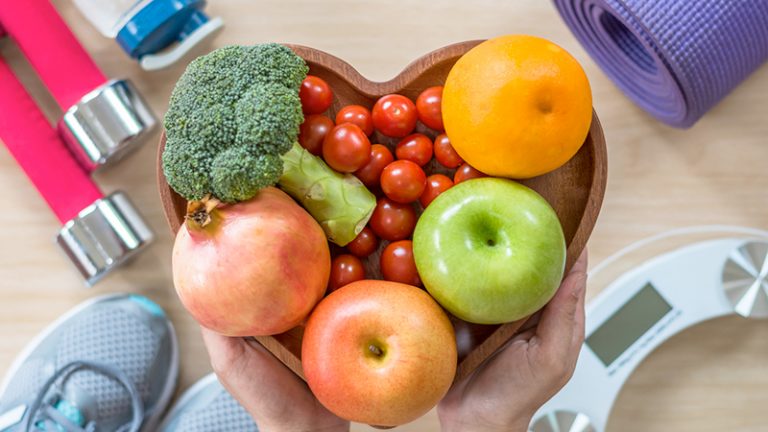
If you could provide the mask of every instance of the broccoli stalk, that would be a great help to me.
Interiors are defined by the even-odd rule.
[[[375,206],[375,196],[352,174],[342,174],[332,169],[318,157],[313,155],[295,142],[291,149],[282,156],[284,171],[279,183],[280,188],[300,202],[320,224],[331,242],[344,246],[352,241],[363,228],[369,219]]]
[[[209,197],[225,203],[234,203],[251,199],[264,187],[278,185],[300,202],[321,225],[330,240],[342,246],[354,239],[367,222],[376,204],[375,198],[355,176],[337,174],[321,160],[306,152],[296,143],[300,125],[304,120],[298,90],[309,69],[305,62],[288,48],[277,43],[250,46],[229,46],[214,51],[191,62],[175,86],[164,121],[167,139],[162,158],[162,168],[169,185],[188,201],[199,201]]]

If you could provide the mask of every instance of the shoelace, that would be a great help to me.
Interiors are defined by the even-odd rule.
[[[37,397],[27,411],[22,422],[22,432],[33,432],[33,428],[43,425],[46,432],[54,432],[62,429],[66,432],[94,432],[96,427],[95,423],[91,422],[84,427],[76,424],[59,411],[50,403],[44,401],[47,393],[58,380],[64,381],[75,372],[86,369],[96,372],[120,383],[127,391],[131,399],[133,416],[131,422],[119,428],[116,432],[138,432],[142,424],[145,414],[142,400],[135,386],[124,372],[111,366],[85,361],[76,361],[66,365],[53,374],[42,387]]]

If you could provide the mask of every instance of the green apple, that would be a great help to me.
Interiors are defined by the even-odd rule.
[[[413,248],[416,265],[423,284],[432,296],[446,309],[460,319],[478,324],[498,324],[523,318],[542,308],[551,298],[559,286],[564,272],[566,248],[563,232],[557,216],[546,200],[533,190],[514,181],[496,178],[479,178],[460,183],[441,194],[429,205],[419,219],[414,233]]]

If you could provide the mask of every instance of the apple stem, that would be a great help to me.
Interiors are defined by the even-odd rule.
[[[382,350],[378,347],[372,344],[368,347],[371,353],[378,357],[382,356],[383,354]]]

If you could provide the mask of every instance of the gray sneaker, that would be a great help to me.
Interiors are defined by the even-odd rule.
[[[199,381],[184,393],[168,414],[158,430],[162,432],[258,432],[258,428],[253,419],[248,413],[221,385],[214,374],[210,374]]]
[[[173,394],[178,374],[178,349],[174,329],[159,306],[142,296],[119,294],[92,299],[74,308],[49,326],[28,345],[15,361],[0,386],[0,432],[46,431],[51,432],[78,432],[153,431]]]

